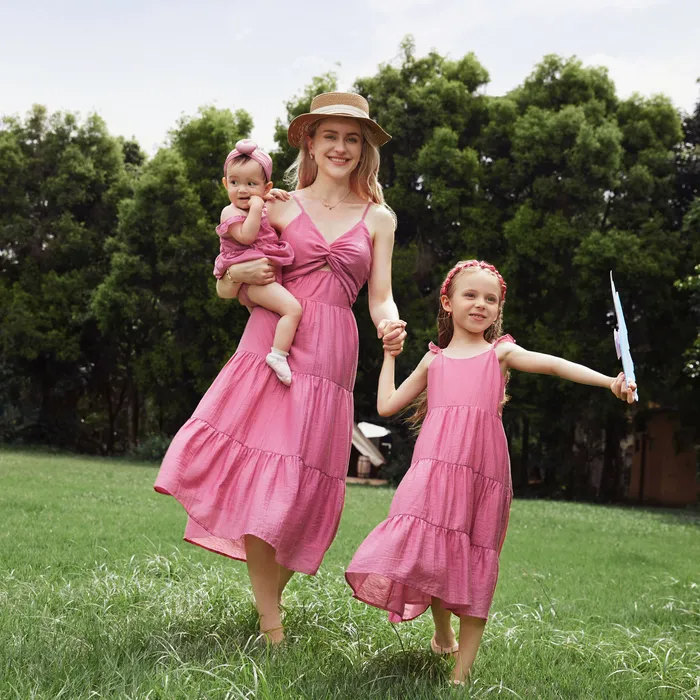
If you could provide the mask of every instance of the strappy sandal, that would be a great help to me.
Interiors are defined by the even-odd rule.
[[[438,655],[449,655],[453,654],[457,652],[459,648],[459,644],[458,643],[450,647],[442,647],[437,644],[434,637],[433,637],[430,644],[432,652]]]

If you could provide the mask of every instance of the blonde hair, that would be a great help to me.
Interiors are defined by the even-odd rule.
[[[483,269],[494,275],[501,285],[501,290],[505,289],[505,284],[497,270],[482,261],[461,261],[451,269],[441,287],[441,295],[451,296],[454,290],[455,280],[458,276],[467,272]],[[442,349],[448,346],[454,334],[454,324],[452,316],[443,306],[441,300],[437,318],[438,340],[437,346]],[[413,410],[406,420],[413,432],[418,432],[427,413],[428,403],[427,390],[422,392],[407,408],[406,411]],[[505,305],[504,295],[502,291],[498,314],[493,324],[484,331],[484,339],[491,344],[503,335],[502,324],[504,303]],[[509,399],[505,394],[501,404],[501,409]],[[507,372],[505,379],[507,385],[509,376]]]
[[[350,179],[351,191],[363,199],[386,207],[382,188],[378,180],[378,176],[380,161],[379,149],[371,140],[371,134],[362,121],[358,121],[363,137],[362,147],[359,164],[351,174]],[[286,171],[284,181],[291,189],[298,190],[308,187],[315,182],[318,172],[318,167],[315,161],[310,156],[307,139],[303,138],[295,161]],[[324,117],[312,123],[305,134],[313,139],[320,123],[324,120],[332,117]]]

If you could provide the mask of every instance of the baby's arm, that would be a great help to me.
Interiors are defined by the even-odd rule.
[[[264,204],[264,200],[257,196],[250,197],[250,208],[244,221],[239,221],[231,225],[228,230],[228,235],[241,244],[246,245],[252,244],[256,239],[260,229]],[[241,211],[230,204],[222,210],[221,217],[222,222]]]
[[[426,389],[428,368],[435,357],[433,353],[429,352],[424,356],[419,364],[409,377],[402,383],[398,389],[395,388],[395,358],[390,352],[385,351],[384,360],[379,379],[377,402],[377,410],[380,416],[384,417],[391,416],[407,406]]]
[[[630,397],[634,401],[633,395],[637,385],[633,383],[618,393],[618,378],[604,375],[585,366],[555,356],[529,351],[515,344],[505,342],[498,345],[499,360],[504,367],[531,373],[554,375],[567,380],[582,384],[609,388],[618,398],[629,401]]]

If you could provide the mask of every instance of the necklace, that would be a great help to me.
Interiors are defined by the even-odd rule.
[[[336,202],[335,204],[331,205],[327,203],[321,198],[318,199],[324,207],[331,211],[340,204],[345,201],[350,194],[352,190],[350,189],[343,198]]]

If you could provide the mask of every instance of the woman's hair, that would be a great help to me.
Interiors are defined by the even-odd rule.
[[[361,198],[380,205],[385,205],[383,192],[378,180],[378,176],[380,161],[379,149],[371,142],[371,134],[362,122],[358,121],[363,137],[362,149],[359,164],[352,173],[350,177],[351,190]],[[318,171],[318,167],[315,161],[310,157],[306,137],[301,143],[296,160],[286,171],[284,181],[291,189],[298,190],[312,185],[316,178]],[[312,123],[307,132],[308,137],[313,138],[323,118]]]
[[[501,296],[497,318],[492,325],[487,328],[484,333],[485,340],[492,344],[503,335],[502,327],[503,311],[507,286],[497,269],[484,261],[468,260],[459,262],[450,270],[441,286],[441,296],[451,297],[454,290],[454,280],[462,272],[482,269],[494,275],[499,282],[501,289]],[[438,338],[438,347],[442,349],[447,347],[452,339],[454,332],[454,324],[452,316],[443,306],[441,300],[437,318]],[[412,413],[406,420],[413,432],[418,432],[427,412],[427,391],[423,391],[405,410],[413,409]],[[507,402],[508,397],[504,395],[501,407]],[[506,374],[506,385],[510,375]]]

